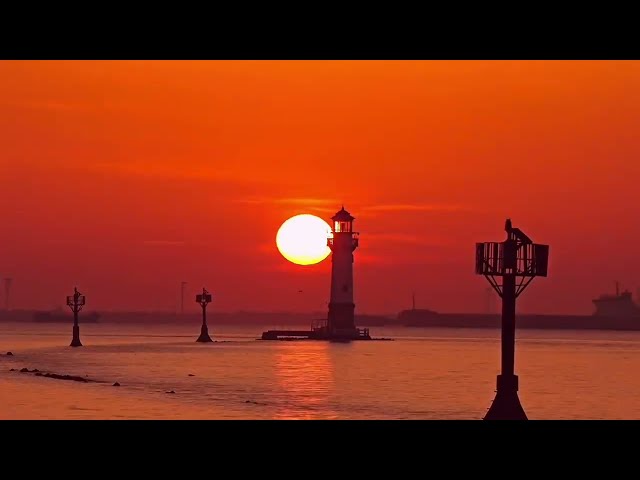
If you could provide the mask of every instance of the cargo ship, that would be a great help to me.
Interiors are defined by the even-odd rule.
[[[59,310],[35,312],[32,317],[33,322],[46,323],[66,323],[73,322],[73,314],[70,312],[66,312],[61,309],[57,309]],[[100,317],[100,315],[96,312],[89,312],[85,313],[80,313],[79,318],[79,323],[97,323]]]
[[[621,292],[616,282],[616,294],[604,294],[592,300],[595,308],[594,312],[590,315],[536,314],[517,314],[516,323],[518,328],[531,329],[604,330],[640,331],[640,306],[633,300],[631,292],[627,290]],[[415,302],[413,308],[399,313],[398,322],[401,326],[412,327],[467,328],[501,328],[501,315],[485,313],[441,313],[427,309],[415,309]]]

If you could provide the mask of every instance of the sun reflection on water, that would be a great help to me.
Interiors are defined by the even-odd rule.
[[[334,377],[334,367],[330,354],[330,345],[324,342],[302,342],[284,343],[278,346],[278,351],[275,356],[275,374],[277,385],[286,392],[288,400],[275,414],[276,419],[321,419],[336,418],[337,415],[329,403],[335,386]]]

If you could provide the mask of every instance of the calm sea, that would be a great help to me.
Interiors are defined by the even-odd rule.
[[[210,325],[210,330],[218,344],[196,344],[200,325],[152,325],[81,324],[82,348],[70,349],[71,324],[20,324],[0,323],[0,419],[480,419],[492,402],[500,360],[499,331],[462,329],[400,329],[370,328],[374,336],[396,338],[391,342],[355,342],[348,344],[303,341],[291,342],[266,342],[256,340],[267,326],[234,327]],[[518,331],[515,372],[520,376],[520,399],[530,419],[640,419],[640,336],[640,332],[538,331]],[[16,371],[24,367],[47,372],[85,377],[97,382],[84,383],[46,378]]]

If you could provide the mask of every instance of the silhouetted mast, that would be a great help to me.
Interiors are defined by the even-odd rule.
[[[80,339],[79,333],[78,314],[82,309],[86,302],[85,296],[80,293],[77,289],[77,287],[74,287],[74,296],[67,296],[67,304],[70,308],[74,315],[73,336],[70,346],[74,347],[78,347],[82,346]]]
[[[207,306],[212,300],[212,296],[204,287],[201,294],[196,295],[196,302],[200,304],[202,308],[203,320],[202,322],[201,333],[197,340],[197,342],[205,343],[214,341],[209,336],[206,318],[206,310]]]
[[[516,299],[536,276],[547,277],[549,245],[534,244],[519,228],[513,228],[509,218],[504,225],[508,236],[504,242],[488,242],[476,244],[476,274],[484,275],[495,290],[502,299],[502,348],[501,373],[497,378],[497,391],[496,396],[484,419],[489,420],[526,420],[527,418],[518,396],[518,378],[514,373],[515,341],[515,323]]]

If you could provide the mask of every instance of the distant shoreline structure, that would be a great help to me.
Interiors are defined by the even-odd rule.
[[[400,312],[397,317],[390,315],[355,315],[356,325],[363,327],[428,328],[449,328],[500,329],[501,315],[497,313],[442,313],[426,309],[412,309]],[[556,330],[603,330],[640,331],[640,317],[615,317],[591,315],[535,314],[519,313],[516,320],[518,328],[527,329]],[[194,313],[185,314],[160,312],[87,312],[84,316],[80,315],[80,323],[117,324],[173,324],[173,325],[201,323],[201,315]],[[317,314],[289,314],[266,312],[223,313],[219,312],[211,315],[210,321],[212,325],[239,326],[295,326],[308,325],[323,317]],[[45,315],[36,320],[35,315],[44,313],[31,310],[0,311],[0,323],[51,323],[70,324],[74,321],[72,314],[54,315]]]
[[[147,324],[151,323],[166,324],[180,324],[201,322],[201,313],[192,312],[183,314],[163,311],[106,311],[102,312],[89,312],[80,314],[80,323],[128,323]],[[322,313],[315,312],[307,313],[263,312],[211,312],[211,324],[236,325],[264,325],[268,324],[283,325],[295,325],[308,324],[323,317]],[[0,310],[0,322],[51,323],[68,323],[73,322],[73,314],[62,311],[19,310]],[[397,320],[392,315],[356,315],[357,320],[368,326],[379,326],[396,324]]]
[[[535,314],[517,313],[516,322],[518,328],[531,329],[598,330],[640,331],[640,307],[634,301],[631,293],[627,290],[620,292],[617,281],[615,294],[603,294],[592,300],[595,310],[591,315]],[[441,313],[427,309],[415,309],[415,297],[412,309],[401,311],[398,316],[399,324],[407,327],[470,328],[501,328],[501,314],[481,313]]]
[[[518,328],[529,329],[602,330],[640,331],[640,308],[634,301],[629,291],[620,291],[616,283],[616,294],[604,294],[593,300],[595,310],[593,314],[542,314],[518,313],[516,319]],[[433,310],[415,308],[415,297],[411,309],[401,311],[396,315],[356,314],[355,321],[358,326],[367,327],[451,328],[499,329],[501,324],[501,313],[461,313],[439,312]],[[201,314],[197,312],[184,313],[161,311],[113,311],[95,312],[89,311],[80,314],[80,323],[123,324],[187,324],[201,322]],[[275,326],[308,325],[325,317],[322,312],[297,313],[291,312],[269,312],[249,311],[217,312],[213,310],[210,320],[213,325],[270,325]],[[0,322],[57,323],[73,323],[72,313],[57,309],[50,311],[26,310],[0,310]]]

